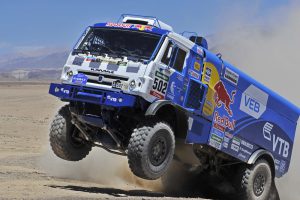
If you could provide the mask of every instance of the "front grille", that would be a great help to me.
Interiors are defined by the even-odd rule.
[[[124,81],[128,81],[129,78],[125,76],[117,75],[109,73],[99,72],[89,71],[81,70],[77,72],[80,73],[85,74],[88,78],[87,83],[91,83],[95,84],[108,86],[112,86],[113,81],[119,80]],[[103,76],[102,77],[101,81],[99,81],[99,76]]]
[[[103,91],[90,89],[88,88],[72,88],[72,91],[71,91],[73,98],[75,98],[79,100],[89,101],[94,102],[104,103],[105,97],[106,99],[106,95]],[[84,93],[88,95],[80,95],[80,93]]]

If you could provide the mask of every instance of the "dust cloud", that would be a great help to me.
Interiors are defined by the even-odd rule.
[[[94,148],[87,157],[80,161],[76,162],[72,162],[63,160],[57,157],[52,151],[50,146],[48,146],[39,162],[39,166],[46,171],[48,175],[62,178],[80,180],[89,182],[93,182],[104,185],[106,187],[111,187],[123,189],[131,189],[133,188],[160,191],[160,181],[149,181],[141,179],[133,175],[130,170],[128,166],[126,157],[116,155],[109,153],[102,149],[98,148]]]
[[[228,14],[228,12],[223,14],[221,27],[217,34],[211,38],[214,47],[214,51],[221,52],[224,60],[228,61],[257,80],[300,107],[300,86],[299,82],[300,66],[299,51],[300,53],[300,4],[292,1],[289,5],[283,6],[269,13],[260,20],[256,10],[259,5],[259,2],[251,8],[243,8],[237,7]],[[277,185],[281,199],[287,200],[298,199],[300,195],[299,184],[300,186],[300,175],[299,171],[300,167],[300,127],[298,123],[295,141],[291,163],[289,171],[284,177],[277,180]],[[258,23],[250,23],[253,19],[257,19]]]

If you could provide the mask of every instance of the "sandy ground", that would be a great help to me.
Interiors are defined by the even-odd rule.
[[[49,125],[52,118],[58,109],[63,103],[48,94],[48,85],[39,85],[35,84],[31,85],[24,85],[1,83],[0,88],[1,93],[0,104],[0,199],[55,199],[59,198],[64,199],[133,199],[175,199],[173,195],[166,195],[160,192],[152,192],[161,190],[159,181],[153,182],[146,182],[136,178],[129,173],[125,158],[108,154],[99,149],[93,150],[89,156],[82,161],[76,163],[63,161],[55,157],[49,149],[48,139]],[[181,199],[183,197],[175,197]]]

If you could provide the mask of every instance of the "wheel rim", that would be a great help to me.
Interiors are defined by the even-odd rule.
[[[75,147],[75,148],[79,148],[83,146],[84,144],[84,143],[82,139],[78,137],[79,131],[76,127],[74,127],[72,132],[73,133],[69,134],[70,142],[71,140],[71,145]]]
[[[257,174],[255,177],[253,186],[254,192],[255,195],[258,196],[262,195],[263,191],[264,192],[266,181],[266,177],[262,174]]]
[[[159,136],[151,143],[150,148],[150,161],[152,165],[157,166],[158,166],[163,163],[167,155],[168,151],[167,142],[165,138],[161,136]]]

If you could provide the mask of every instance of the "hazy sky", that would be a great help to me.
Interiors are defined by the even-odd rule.
[[[149,1],[137,0],[108,0],[104,1],[98,0],[83,1],[69,0],[0,0],[0,54],[4,54],[17,51],[22,51],[38,49],[44,47],[62,47],[71,48],[80,34],[86,26],[99,22],[116,21],[122,13],[131,13],[156,16],[171,25],[178,33],[186,30],[195,31],[204,36],[215,33],[223,22],[223,16],[231,12],[236,12],[237,7],[248,11],[240,14],[247,16],[247,23],[254,24],[263,20],[267,14],[278,7],[283,6],[289,2],[284,0],[277,1],[271,0],[254,0],[250,1],[246,0],[187,0],[183,1],[175,0],[153,0]]]

